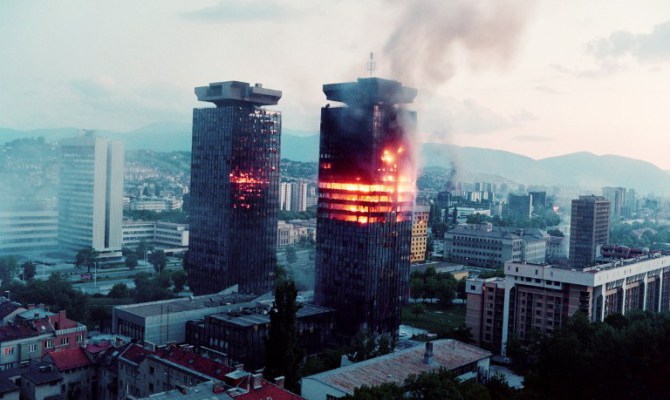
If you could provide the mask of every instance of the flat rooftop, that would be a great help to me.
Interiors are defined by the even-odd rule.
[[[199,101],[211,102],[217,105],[217,107],[231,105],[248,104],[256,106],[261,106],[276,105],[282,96],[282,91],[263,88],[261,84],[257,83],[253,86],[246,82],[234,81],[221,82],[211,83],[207,86],[195,87],[195,93]]]
[[[442,339],[433,342],[433,362],[429,364],[424,363],[425,346],[417,346],[336,369],[305,377],[302,380],[315,380],[352,395],[355,388],[365,385],[373,387],[389,382],[402,384],[409,375],[436,370],[441,367],[452,370],[478,361],[490,357],[491,353],[483,349],[451,339]]]
[[[323,91],[327,99],[352,105],[357,103],[362,105],[369,104],[381,103],[390,104],[399,104],[412,103],[417,94],[417,90],[413,88],[403,86],[399,81],[377,78],[358,78],[356,82],[352,82],[329,84],[323,84]]]
[[[240,305],[237,305],[236,309],[228,312],[221,312],[211,316],[213,318],[243,327],[266,324],[270,322],[269,314],[260,312],[260,309],[239,310]],[[314,315],[325,313],[334,312],[331,309],[308,303],[302,303],[296,314],[296,318],[303,318]]]
[[[168,311],[169,306],[169,313],[188,312],[194,310],[199,310],[205,308],[215,308],[228,305],[235,305],[238,309],[240,303],[247,303],[259,298],[257,295],[250,295],[234,293],[228,294],[214,294],[198,296],[190,298],[181,298],[151,302],[136,304],[116,306],[116,309],[125,311],[141,317],[147,317],[163,315]]]

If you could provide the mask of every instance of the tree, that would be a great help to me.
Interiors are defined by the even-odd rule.
[[[171,277],[174,288],[175,293],[179,293],[179,292],[183,291],[187,281],[187,276],[186,272],[182,270],[178,270],[178,271],[173,272]]]
[[[170,270],[162,269],[155,278],[156,283],[162,288],[164,289],[168,289],[171,287],[172,283],[172,273]]]
[[[153,265],[156,272],[159,273],[166,267],[167,262],[167,258],[163,250],[154,250],[148,257],[148,261]]]
[[[295,263],[298,259],[296,250],[293,246],[289,246],[291,247],[286,248],[286,261],[290,264],[291,264]]]
[[[130,292],[126,284],[122,283],[118,283],[113,286],[108,295],[108,297],[117,299],[129,297],[130,293]]]
[[[92,248],[85,248],[78,251],[76,257],[76,261],[75,265],[78,267],[86,267],[89,274],[91,272],[91,268],[95,266],[96,260],[100,253]]]
[[[148,248],[146,241],[143,238],[139,243],[136,249],[136,254],[138,258],[146,261],[146,259]]]
[[[459,389],[459,384],[453,373],[443,368],[441,368],[434,372],[424,372],[417,376],[410,375],[405,382],[405,386],[409,395],[409,399],[462,399]]]
[[[3,285],[9,284],[16,275],[18,271],[18,264],[16,258],[11,256],[7,256],[0,258],[0,279]]]
[[[463,278],[458,281],[456,289],[457,297],[458,298],[462,300],[466,300],[467,299],[466,288],[466,280],[467,279]]]
[[[138,263],[138,259],[136,254],[132,253],[131,253],[126,256],[125,263],[126,267],[130,269],[130,270],[134,270],[137,267]]]
[[[418,315],[424,314],[426,310],[426,305],[422,303],[415,303],[412,307],[412,314],[416,316],[414,317],[418,317]]]
[[[272,379],[279,376],[285,376],[285,386],[289,391],[299,392],[300,366],[303,356],[302,351],[298,345],[296,329],[296,316],[299,306],[296,302],[297,292],[294,282],[289,280],[280,283],[275,289],[275,301],[270,312],[270,326],[269,333],[265,341],[266,353],[266,363],[264,374],[267,379]]]
[[[23,280],[27,281],[32,279],[35,277],[36,273],[36,267],[34,263],[27,261],[22,265],[23,271]]]
[[[381,335],[380,335],[377,341],[377,354],[379,355],[383,355],[391,353],[393,350],[394,346],[393,342],[388,334],[383,334]]]
[[[547,234],[554,237],[564,237],[564,235],[560,230],[556,229],[552,229],[547,231]]]

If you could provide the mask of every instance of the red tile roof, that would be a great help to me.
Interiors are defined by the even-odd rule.
[[[92,361],[87,356],[82,348],[75,348],[52,352],[45,356],[51,358],[56,366],[61,372],[81,367],[92,365]]]
[[[235,400],[252,400],[265,399],[269,398],[273,400],[303,400],[303,397],[292,393],[285,389],[271,383],[264,379],[261,379],[261,387],[257,389],[250,388],[249,392],[235,396]]]
[[[170,346],[170,347],[158,349],[155,353],[158,357],[186,367],[194,370],[210,377],[223,381],[226,374],[230,373],[233,369],[225,364],[200,355],[187,348],[183,348],[176,346]]]
[[[152,352],[137,344],[132,345],[123,353],[122,358],[135,363],[138,364],[148,355],[153,353]]]
[[[33,329],[31,327],[20,324],[21,325],[11,325],[0,327],[0,341],[4,342],[13,340],[26,338],[30,337],[37,336],[37,332]]]
[[[112,347],[112,343],[109,341],[104,341],[96,343],[88,343],[85,350],[92,354],[96,354],[101,352],[111,347]]]

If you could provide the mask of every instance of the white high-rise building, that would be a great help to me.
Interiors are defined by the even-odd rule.
[[[77,137],[60,141],[61,157],[59,200],[59,243],[61,251],[75,253],[84,248],[92,248],[101,253],[101,256],[118,256],[122,247],[123,189],[124,159],[124,146],[122,142],[108,140],[94,136],[92,132],[84,131]]]
[[[292,183],[282,182],[280,185],[280,210],[291,211],[291,207],[292,203],[291,199],[292,191]]]
[[[308,183],[300,181],[291,184],[291,210],[295,211],[302,212],[306,211],[307,207],[307,191]]]

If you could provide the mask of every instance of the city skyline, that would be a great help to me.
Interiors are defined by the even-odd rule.
[[[668,170],[670,163],[659,145],[670,122],[662,107],[670,95],[659,82],[669,82],[670,4],[656,0],[639,5],[629,1],[607,2],[461,2],[455,1],[410,3],[383,1],[360,3],[346,0],[335,3],[207,1],[195,2],[96,3],[70,2],[67,6],[38,1],[3,4],[0,23],[0,57],[9,61],[0,66],[0,128],[29,129],[75,126],[106,130],[129,130],[156,122],[189,122],[188,110],[195,106],[189,89],[198,82],[233,77],[284,88],[284,129],[315,134],[318,130],[319,109],[324,103],[319,90],[323,82],[349,81],[365,75],[369,52],[375,52],[375,76],[397,79],[420,90],[423,98],[417,100],[418,127],[424,142],[438,142],[511,151],[538,158],[583,151],[642,159]]]

